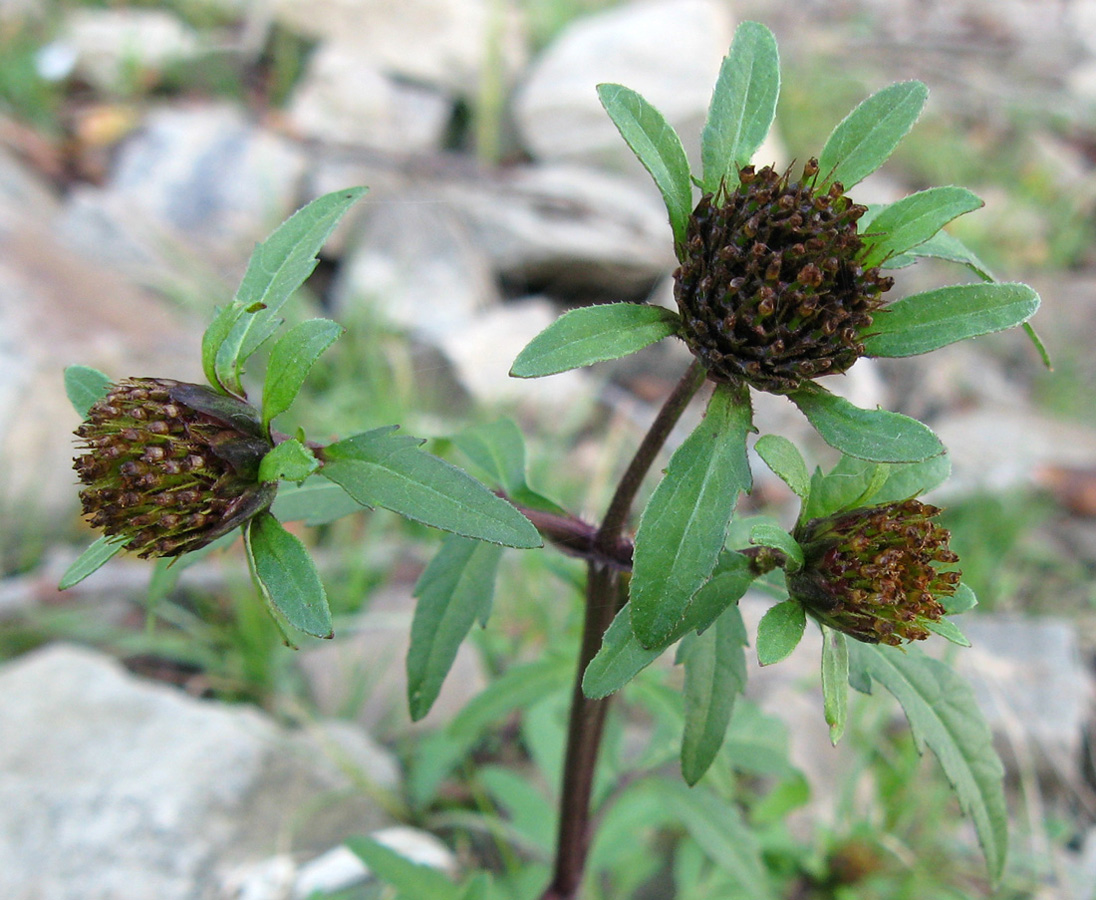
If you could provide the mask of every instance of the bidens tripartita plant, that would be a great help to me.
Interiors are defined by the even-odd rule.
[[[72,585],[123,549],[169,561],[210,546],[242,528],[250,571],[276,620],[308,635],[331,636],[331,621],[323,586],[302,542],[280,524],[293,517],[321,521],[377,505],[450,533],[414,589],[418,600],[407,664],[411,717],[427,714],[472,623],[487,618],[502,547],[533,548],[545,541],[586,562],[584,626],[571,703],[551,874],[527,896],[553,900],[580,896],[592,834],[595,797],[594,782],[610,698],[673,644],[683,669],[681,771],[689,786],[703,778],[720,749],[745,682],[746,631],[736,604],[759,577],[785,596],[762,618],[754,644],[762,665],[786,658],[812,619],[822,631],[823,712],[835,744],[845,730],[849,686],[868,693],[878,683],[899,699],[919,749],[933,749],[977,833],[992,881],[1004,871],[1007,832],[1001,767],[970,689],[949,667],[912,646],[934,634],[968,645],[949,617],[975,605],[934,507],[917,499],[949,475],[945,448],[926,425],[894,412],[861,409],[827,391],[815,379],[844,372],[861,357],[902,357],[925,353],[959,340],[1022,325],[1046,361],[1029,321],[1040,301],[1030,286],[997,283],[972,253],[941,228],[982,203],[963,187],[933,187],[879,208],[859,205],[849,191],[884,162],[919,116],[928,93],[919,81],[891,85],[859,104],[804,166],[783,171],[751,162],[772,124],[779,91],[778,49],[768,28],[749,22],[740,26],[718,77],[702,139],[702,170],[693,173],[678,137],[658,111],[624,85],[598,85],[601,102],[665,198],[678,262],[674,283],[678,312],[632,302],[601,305],[567,312],[520,352],[510,375],[536,378],[630,354],[668,336],[683,340],[695,357],[632,456],[600,523],[584,522],[526,484],[523,435],[509,420],[475,427],[450,440],[488,480],[485,486],[390,426],[325,445],[274,431],[272,421],[289,407],[313,364],[342,330],[335,323],[313,319],[283,333],[271,347],[260,405],[250,406],[241,382],[244,363],[280,329],[279,309],[313,269],[319,248],[362,188],[322,196],[290,219],[256,251],[234,303],[220,310],[202,342],[206,386],[141,376],[114,382],[94,370],[73,366],[66,374],[70,395],[85,420],[77,465],[85,514],[104,534],[67,573],[62,586]],[[813,471],[787,437],[761,434],[753,445],[759,457],[802,501],[793,528],[735,517],[736,501],[753,486],[746,446],[752,432],[751,389],[786,395],[842,458],[830,472]],[[353,846],[379,874],[409,892],[427,883],[438,897],[501,896],[481,872],[463,887],[403,865],[379,844],[361,840]],[[980,279],[889,301],[895,271],[925,256],[959,263]],[[713,383],[703,419],[674,452],[632,531],[635,500],[671,431],[702,385]],[[427,795],[468,748],[468,717],[411,787]],[[746,897],[774,896],[759,849],[746,839],[734,844]],[[521,685],[500,713],[558,687],[558,669],[532,665],[503,677]],[[719,813],[728,830],[745,828],[730,805]],[[669,806],[688,801],[670,789]]]

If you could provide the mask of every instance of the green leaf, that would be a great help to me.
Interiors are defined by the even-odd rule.
[[[958,585],[954,594],[941,600],[947,615],[957,615],[968,611],[976,606],[978,602],[974,591],[963,581]]]
[[[874,316],[871,333],[864,341],[866,355],[881,357],[904,357],[927,353],[954,342],[1006,329],[1022,323],[1031,317],[1039,307],[1040,299],[1037,293],[1027,285],[1018,283],[979,283],[948,286],[906,297],[886,307]]]
[[[829,515],[846,509],[902,501],[915,497],[932,489],[947,479],[951,468],[949,456],[943,454],[917,463],[897,464],[874,463],[844,455],[828,474],[823,475],[818,471],[813,478],[810,497],[803,510],[802,521]]]
[[[86,419],[92,406],[108,394],[111,383],[110,378],[103,373],[91,367],[80,365],[72,365],[64,369],[64,383],[67,396],[81,419]]]
[[[757,652],[760,665],[765,666],[782,661],[796,648],[804,633],[806,621],[805,613],[801,604],[790,599],[775,605],[767,611],[758,624],[757,641]]]
[[[293,628],[316,637],[329,638],[333,636],[331,617],[325,591],[314,564],[302,542],[288,531],[268,512],[264,512],[249,521],[244,531],[245,547],[263,597],[271,608],[278,611]]]
[[[259,482],[272,482],[281,481],[302,482],[319,468],[319,462],[313,453],[296,439],[289,439],[279,444],[264,456],[260,464],[258,478]]]
[[[803,550],[794,538],[784,530],[769,523],[759,523],[752,528],[750,536],[750,544],[773,548],[780,551],[787,557],[788,563],[786,567],[788,572],[796,572],[802,567],[804,560]]]
[[[510,371],[512,377],[529,378],[545,376],[629,355],[676,332],[679,320],[678,314],[659,306],[631,303],[611,303],[579,308],[565,313],[530,342],[519,354]]]
[[[410,646],[406,660],[409,708],[412,720],[419,721],[429,712],[456,657],[459,647],[476,618],[486,618],[492,602],[495,578],[502,547],[452,535],[446,538],[437,554],[416,583],[414,593],[418,600],[412,623]]]
[[[861,263],[865,269],[880,265],[885,259],[902,253],[928,240],[949,222],[984,205],[981,199],[966,189],[954,186],[943,186],[920,191],[887,206],[871,221],[864,238],[866,249]]]
[[[964,647],[971,647],[971,642],[954,623],[946,619],[942,619],[937,621],[925,621],[924,625],[930,631],[943,637],[952,643]]]
[[[682,775],[689,786],[695,785],[708,769],[723,743],[737,695],[743,692],[747,679],[744,647],[747,642],[745,626],[737,606],[732,606],[725,611],[708,630],[691,641],[684,657],[685,679],[683,692],[685,725],[681,751]]]
[[[948,232],[940,231],[924,242],[909,249],[899,256],[892,257],[883,263],[883,268],[900,268],[913,263],[916,258],[933,258],[965,265],[982,280],[992,282],[996,280],[983,262],[957,238]],[[867,225],[862,218],[861,223]],[[869,227],[862,230],[871,230]]]
[[[826,443],[845,454],[867,460],[879,462],[917,462],[944,453],[945,449],[936,436],[928,427],[911,418],[881,409],[871,410],[861,409],[815,385],[799,389],[790,396]]]
[[[760,436],[754,445],[754,449],[770,469],[801,499],[806,499],[810,488],[810,476],[805,462],[799,451],[791,441],[785,437],[773,434]]]
[[[346,330],[340,325],[327,319],[311,319],[296,326],[279,339],[271,351],[263,390],[262,417],[264,428],[268,428],[271,421],[289,408],[300,390],[309,372],[320,356]]]
[[[116,537],[101,536],[88,547],[68,568],[63,575],[58,585],[58,590],[65,590],[77,584],[96,571],[123,549],[128,544],[128,539],[123,537]]]
[[[849,655],[846,635],[827,626],[822,625],[823,643],[821,665],[825,720],[829,726],[831,743],[836,746],[843,734],[846,726],[847,718],[849,675]]]
[[[724,544],[730,519],[739,494],[750,489],[751,476],[746,455],[746,436],[752,428],[752,415],[747,390],[720,385],[713,394],[704,419],[672,456],[665,475],[642,514],[636,537],[631,585],[632,627],[644,647],[660,646],[685,617],[696,592],[710,576]]]
[[[243,394],[240,378],[243,364],[273,332],[279,323],[277,313],[285,302],[306,280],[317,264],[317,254],[349,207],[365,193],[366,187],[357,187],[330,193],[314,200],[281,224],[268,239],[256,247],[233,303],[220,311],[203,337],[202,348],[203,369],[210,384],[230,393]]]
[[[599,84],[597,90],[600,101],[628,145],[653,178],[666,204],[676,247],[684,246],[686,224],[692,212],[692,186],[689,163],[679,137],[660,112],[648,103],[641,95],[619,84]]]
[[[1007,847],[1008,821],[1003,785],[1004,769],[994,750],[992,736],[968,684],[946,664],[928,657],[914,647],[897,648],[851,642],[850,652],[870,675],[896,697],[907,717],[919,752],[923,752],[926,745],[936,754],[957,795],[961,809],[971,818],[983,850],[991,879],[997,883],[1003,871]]]
[[[344,840],[345,845],[364,862],[374,876],[395,888],[400,900],[416,900],[423,897],[432,900],[460,900],[462,892],[448,877],[436,868],[414,862],[396,851],[369,837],[353,836]]]
[[[847,191],[882,165],[919,117],[927,97],[927,88],[920,81],[909,81],[890,85],[860,103],[832,132],[819,157],[820,174],[824,180],[822,186],[839,181]]]
[[[345,492],[342,487],[319,476],[315,476],[300,485],[281,485],[270,511],[280,522],[301,521],[310,526],[327,524],[345,516],[362,511],[362,506]]]
[[[716,193],[724,181],[730,187],[738,184],[739,169],[747,164],[764,140],[773,122],[780,86],[779,54],[776,41],[771,31],[762,24],[747,21],[741,24],[736,30],[730,50],[724,59],[710,103],[707,121],[702,133],[703,189],[709,193]]]
[[[524,439],[518,426],[511,419],[502,419],[495,422],[474,426],[451,438],[453,444],[460,450],[515,502],[527,507],[560,514],[564,513],[563,509],[552,501],[533,490],[527,485]]]
[[[541,546],[540,537],[534,526],[511,505],[497,496],[466,473],[408,443],[415,440],[402,436],[372,432],[332,444],[325,449],[325,462],[320,474],[341,486],[358,502],[367,506],[380,506],[422,523],[468,537],[513,547],[528,548]]]
[[[530,846],[536,848],[547,858],[552,851],[556,835],[556,818],[539,786],[530,779],[527,772],[520,772],[500,766],[486,766],[477,769],[476,776],[495,802],[507,814],[510,824]]]

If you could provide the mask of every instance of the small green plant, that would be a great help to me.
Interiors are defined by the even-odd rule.
[[[928,92],[918,81],[893,85],[864,100],[836,128],[798,178],[750,162],[772,124],[779,91],[778,48],[766,27],[748,22],[739,28],[716,85],[702,139],[702,171],[693,174],[678,137],[656,109],[626,86],[599,85],[601,102],[665,198],[679,265],[674,277],[678,312],[631,302],[568,311],[520,352],[510,375],[537,378],[637,352],[665,337],[682,339],[695,356],[632,456],[599,523],[585,522],[527,484],[524,436],[510,420],[474,427],[449,438],[487,484],[429,453],[391,424],[325,445],[273,429],[341,328],[321,318],[297,325],[272,343],[259,405],[249,406],[243,386],[244,365],[280,330],[279,309],[313,269],[320,246],[363,188],[327,194],[296,214],[257,249],[233,303],[219,311],[203,338],[204,387],[141,377],[117,382],[81,366],[66,371],[69,393],[82,416],[80,472],[85,513],[105,534],[73,566],[61,586],[72,585],[123,549],[159,558],[161,590],[171,561],[242,530],[250,572],[272,614],[286,630],[327,638],[333,628],[325,590],[302,542],[280,524],[292,518],[321,523],[375,505],[449,533],[419,580],[407,665],[411,717],[426,716],[472,624],[488,620],[503,547],[531,549],[545,542],[582,561],[583,625],[577,665],[561,641],[538,659],[506,670],[443,731],[421,742],[407,791],[420,808],[498,718],[523,709],[523,745],[553,790],[542,802],[519,780],[490,769],[481,773],[483,788],[511,812],[516,845],[549,853],[552,868],[512,866],[496,883],[481,871],[460,887],[366,839],[353,846],[372,868],[407,896],[453,898],[515,896],[556,900],[602,896],[601,876],[613,858],[628,892],[656,870],[647,851],[620,836],[668,824],[688,832],[672,873],[683,896],[775,897],[761,842],[738,810],[750,793],[734,786],[736,766],[756,755],[777,786],[750,801],[751,826],[761,830],[806,798],[782,751],[750,749],[741,729],[760,742],[769,727],[743,702],[747,635],[737,601],[757,582],[779,599],[762,620],[754,643],[761,665],[775,664],[796,648],[810,619],[822,630],[823,712],[835,744],[846,729],[849,690],[887,689],[905,709],[917,750],[933,749],[977,833],[991,882],[1004,871],[1008,827],[1001,767],[969,687],[947,666],[911,646],[933,634],[968,645],[951,617],[976,604],[933,508],[916,499],[950,474],[944,446],[926,425],[894,412],[856,408],[814,380],[845,371],[861,357],[906,357],[1016,325],[1027,325],[1040,300],[1030,286],[995,283],[973,254],[941,228],[982,203],[962,187],[934,187],[880,208],[857,205],[848,192],[884,162],[919,116]],[[736,516],[737,501],[753,487],[746,446],[754,429],[750,390],[786,395],[842,458],[829,472],[812,471],[794,443],[777,434],[758,437],[754,450],[802,501],[793,529]],[[925,256],[960,263],[981,279],[886,302],[894,271]],[[638,766],[602,748],[620,738],[607,713],[623,687],[654,721],[651,744]],[[673,428],[705,383],[711,385],[704,417],[677,449],[630,531],[636,499]],[[644,671],[672,645],[685,677],[673,692]],[[644,773],[664,762],[676,754],[685,783]]]

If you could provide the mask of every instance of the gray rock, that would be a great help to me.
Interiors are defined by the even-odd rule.
[[[699,160],[699,137],[721,61],[730,46],[734,27],[727,5],[716,0],[660,0],[644,3],[632,3],[573,21],[534,63],[514,100],[514,115],[526,147],[537,159],[582,161],[636,173],[641,170],[597,99],[596,85],[604,82],[621,83],[643,95],[679,131],[691,160]]]
[[[55,216],[59,208],[58,200],[42,179],[4,148],[0,146],[0,233],[20,223],[29,220],[44,224]]]
[[[0,846],[0,894],[12,900],[138,900],[201,900],[217,896],[227,870],[268,856],[289,837],[301,850],[329,846],[350,831],[369,830],[385,824],[386,816],[360,795],[348,800],[349,781],[321,758],[314,743],[289,735],[257,710],[194,700],[174,689],[132,678],[118,663],[91,650],[55,644],[0,668]]]
[[[453,110],[453,102],[446,95],[428,87],[394,80],[361,55],[354,46],[340,42],[332,42],[321,46],[310,60],[305,75],[295,90],[287,112],[289,126],[303,136],[337,144],[355,144],[403,153],[440,150]]]

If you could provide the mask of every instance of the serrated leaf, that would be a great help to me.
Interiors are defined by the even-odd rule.
[[[279,444],[264,456],[260,464],[258,478],[259,482],[272,482],[281,481],[302,482],[318,469],[319,462],[311,451],[295,439],[289,439]]]
[[[747,164],[764,140],[773,122],[780,86],[779,54],[775,37],[764,25],[749,21],[741,24],[736,30],[730,50],[723,61],[709,107],[708,116],[701,138],[703,173],[702,184],[706,192],[715,193],[725,180],[728,186],[737,185],[739,169]]]
[[[101,536],[95,541],[67,568],[58,585],[58,590],[65,590],[74,586],[96,571],[123,549],[128,544],[128,539],[123,537],[115,537]]]
[[[795,539],[783,529],[769,523],[759,523],[752,528],[750,536],[750,543],[776,549],[783,553],[787,559],[786,571],[791,572],[797,571],[802,567],[804,560],[803,550]]]
[[[882,165],[919,117],[927,97],[927,88],[920,81],[909,81],[890,85],[869,97],[857,106],[832,132],[819,156],[819,166],[823,185],[839,181],[847,191]]]
[[[303,284],[318,263],[317,255],[331,233],[352,204],[365,193],[366,187],[357,187],[330,193],[312,201],[280,225],[268,239],[256,247],[233,303],[220,312],[203,337],[203,368],[210,383],[230,393],[243,395],[240,379],[243,364],[271,334],[277,323],[277,313],[292,294]]]
[[[737,606],[731,606],[717,619],[713,626],[692,640],[684,657],[685,679],[683,691],[685,724],[681,752],[682,773],[687,785],[695,785],[708,769],[723,743],[738,694],[743,692],[747,680],[744,648],[747,642],[745,626]]]
[[[749,491],[752,481],[746,454],[746,438],[752,427],[752,414],[746,390],[719,385],[711,397],[705,417],[673,455],[663,477],[642,515],[636,536],[631,585],[632,627],[643,646],[660,646],[686,616],[694,596],[711,574],[725,542],[729,522],[739,493]]]
[[[754,446],[755,450],[770,469],[801,499],[807,499],[810,487],[810,476],[805,462],[799,451],[792,442],[785,437],[773,434],[767,434],[759,437]]]
[[[759,664],[765,666],[780,662],[793,652],[802,638],[805,629],[806,619],[802,604],[790,599],[777,604],[769,609],[759,622],[756,641]]]
[[[927,426],[911,418],[881,409],[863,410],[814,384],[789,395],[826,443],[845,454],[870,461],[883,462],[917,462],[944,453],[945,449],[936,436]]]
[[[511,505],[497,496],[465,472],[407,443],[408,438],[397,435],[371,433],[332,444],[325,449],[325,462],[320,474],[343,487],[356,501],[367,506],[380,506],[427,525],[468,537],[513,547],[526,548],[541,546],[540,537],[534,526]]]
[[[961,340],[1003,330],[1025,322],[1037,311],[1040,301],[1038,294],[1027,285],[1016,283],[980,283],[948,286],[906,297],[889,305],[875,315],[870,334],[864,341],[866,355],[881,357],[904,357],[922,354]]]
[[[91,367],[80,365],[72,365],[64,369],[64,383],[67,397],[82,420],[86,419],[92,406],[108,394],[111,380],[107,375]]]
[[[979,197],[964,188],[953,186],[942,186],[921,191],[903,198],[887,206],[871,221],[864,238],[866,250],[862,259],[862,265],[865,269],[880,265],[888,257],[901,254],[933,237],[947,223],[984,205]]]
[[[961,809],[971,818],[985,857],[991,880],[998,882],[1003,871],[1007,849],[1008,819],[1003,786],[1004,769],[994,749],[992,736],[969,685],[946,664],[928,657],[914,647],[899,648],[851,642],[850,651],[867,673],[896,697],[906,714],[919,752],[927,746],[934,751],[957,795]]]
[[[679,137],[660,112],[648,103],[641,95],[619,84],[598,84],[597,90],[600,101],[628,145],[652,177],[666,204],[676,246],[683,246],[685,239],[685,227],[692,210],[692,186],[689,163]]]
[[[349,496],[342,487],[319,476],[314,476],[301,485],[281,485],[270,511],[279,521],[286,522],[299,520],[310,526],[327,524],[345,516],[362,511],[362,505]]]
[[[250,520],[244,530],[245,547],[264,598],[293,628],[316,637],[327,638],[332,636],[332,622],[325,591],[314,564],[302,542],[288,531],[267,511]]]
[[[433,900],[460,900],[463,891],[438,869],[415,862],[379,841],[368,837],[352,836],[344,841],[345,845],[364,862],[373,875],[396,889],[400,898],[429,898]]]
[[[965,582],[961,582],[952,596],[944,597],[941,601],[947,615],[957,615],[968,611],[976,606],[978,602],[974,591]]]
[[[340,325],[327,319],[311,319],[296,326],[280,338],[271,351],[263,390],[262,417],[264,428],[276,417],[287,410],[295,399],[311,369],[320,356],[346,330]]]
[[[847,721],[849,676],[849,656],[847,639],[845,634],[822,625],[823,641],[821,664],[825,722],[829,725],[831,742],[835,747],[844,733]]]
[[[485,618],[492,602],[495,578],[502,550],[499,546],[452,535],[446,538],[437,554],[421,575],[413,591],[418,600],[412,622],[410,646],[406,659],[408,699],[411,719],[417,722],[429,712],[454,661],[460,646],[476,618]]]
[[[579,308],[565,313],[532,340],[519,354],[510,371],[512,377],[526,378],[541,377],[628,355],[677,332],[679,315],[660,306],[631,303],[611,303]]]

